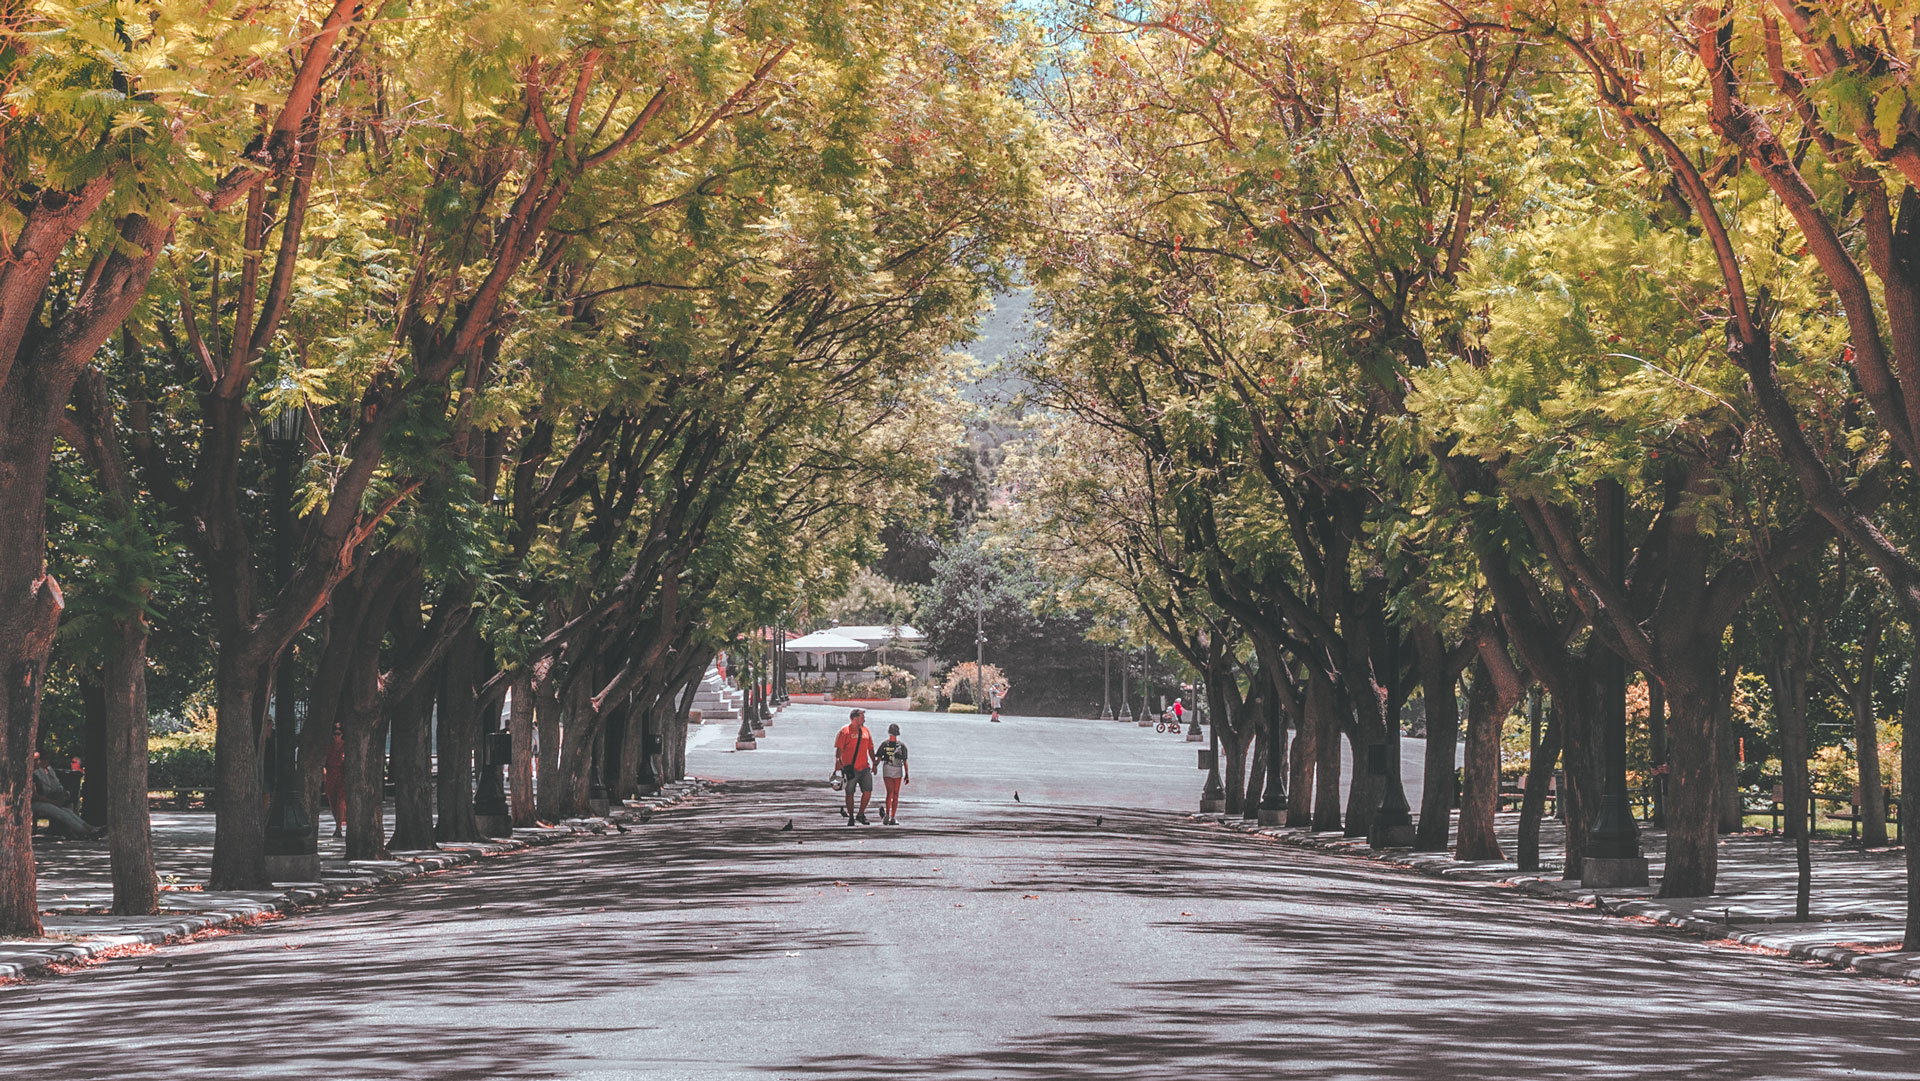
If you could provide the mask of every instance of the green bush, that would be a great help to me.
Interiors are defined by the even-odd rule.
[[[211,747],[174,745],[150,750],[148,772],[148,789],[153,790],[210,789],[214,786],[214,755]]]
[[[938,703],[937,695],[931,686],[922,685],[914,688],[910,696],[909,709],[916,711],[936,711]]]

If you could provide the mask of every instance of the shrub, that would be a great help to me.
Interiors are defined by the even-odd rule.
[[[824,693],[827,689],[824,677],[806,677],[789,678],[787,682],[787,694],[815,694]]]
[[[214,784],[214,735],[212,715],[208,714],[194,718],[183,730],[149,737],[148,786],[150,790],[211,789]]]
[[[974,714],[979,712],[977,707],[971,704],[959,703],[952,703],[947,708],[946,712],[957,714]]]
[[[938,704],[938,700],[933,687],[926,685],[922,685],[913,688],[910,697],[909,709],[917,711],[936,711]]]
[[[976,667],[975,662],[963,662],[951,668],[944,679],[943,690],[953,703],[975,705]],[[985,685],[990,688],[996,685],[1010,686],[1003,672],[996,666],[989,664],[983,668]]]

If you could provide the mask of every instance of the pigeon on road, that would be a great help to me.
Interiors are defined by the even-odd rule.
[[[1016,790],[1013,795],[1014,800],[1017,802],[1022,802],[1018,792]]]
[[[781,827],[781,831],[791,831],[794,827],[794,823],[793,819],[789,819],[783,827]]]
[[[1103,816],[1096,816],[1096,827],[1103,825]]]

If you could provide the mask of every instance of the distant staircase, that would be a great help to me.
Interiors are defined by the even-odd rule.
[[[701,711],[703,723],[740,720],[743,692],[731,686],[720,675],[716,666],[710,665],[695,694],[691,709]]]

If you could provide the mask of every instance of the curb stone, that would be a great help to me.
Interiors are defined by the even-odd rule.
[[[1920,952],[1885,949],[1902,943],[1900,920],[1850,914],[1802,923],[1786,916],[1756,912],[1731,902],[1723,906],[1724,919],[1713,920],[1678,912],[1653,897],[1651,889],[1626,890],[1601,896],[1575,882],[1545,877],[1537,873],[1518,873],[1514,862],[1461,862],[1442,854],[1374,849],[1363,840],[1334,833],[1317,834],[1300,828],[1261,826],[1232,815],[1191,813],[1190,820],[1262,837],[1290,847],[1361,859],[1439,879],[1508,888],[1525,895],[1598,910],[1602,916],[1640,921],[1706,939],[1876,977],[1920,983]],[[1856,942],[1807,941],[1808,932],[1825,927],[1857,927]]]
[[[431,875],[490,857],[607,833],[613,826],[644,823],[655,809],[678,805],[717,787],[701,778],[665,785],[657,796],[627,801],[623,808],[603,817],[567,819],[554,826],[515,829],[510,840],[446,843],[439,850],[397,854],[390,860],[323,862],[320,882],[292,884],[277,890],[232,891],[216,906],[189,911],[168,911],[165,906],[187,903],[195,892],[163,892],[161,913],[146,917],[121,917],[47,909],[42,917],[47,937],[27,939],[0,939],[0,983],[18,982],[32,976],[52,974],[133,949],[158,947],[204,933],[310,908],[351,893]]]

